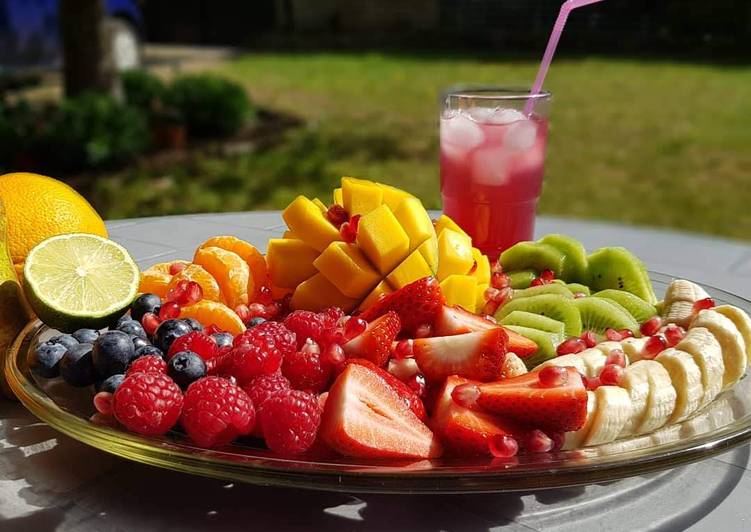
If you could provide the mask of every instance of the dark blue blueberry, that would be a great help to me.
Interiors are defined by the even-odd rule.
[[[64,345],[46,342],[39,345],[29,356],[28,364],[31,370],[37,375],[44,378],[53,378],[59,376],[59,363],[65,354],[67,349]]]
[[[184,318],[183,321],[187,322],[193,331],[200,332],[204,332],[204,328],[201,324],[200,322],[193,318]]]
[[[130,320],[120,325],[117,329],[118,330],[125,333],[129,335],[133,335],[138,336],[144,339],[147,339],[147,335],[143,327],[139,322]]]
[[[206,375],[206,366],[202,358],[192,351],[181,351],[173,356],[169,361],[167,365],[168,375],[183,389],[187,388],[190,384]]]
[[[145,339],[139,336],[131,335],[129,335],[132,341],[135,350],[137,351],[139,348],[151,345],[148,340]]]
[[[66,334],[61,334],[54,337],[47,341],[54,344],[63,345],[67,349],[79,343],[72,335]]]
[[[140,322],[146,313],[152,313],[157,314],[162,303],[158,295],[146,293],[141,295],[135,299],[131,306],[131,318],[139,322]]]
[[[80,343],[88,343],[93,344],[97,339],[99,335],[99,332],[93,329],[80,329],[76,331],[71,335]]]
[[[170,347],[175,340],[180,337],[192,332],[192,328],[185,321],[177,319],[170,319],[161,323],[154,334],[153,345],[160,349],[164,353],[168,353]]]
[[[130,314],[125,314],[118,318],[118,319],[114,328],[114,329],[118,329],[122,324],[130,321],[134,321]]]
[[[109,377],[102,382],[98,387],[98,392],[103,392],[114,393],[123,381],[125,378],[125,374],[116,374]]]
[[[135,351],[134,360],[143,356],[151,355],[155,355],[164,358],[164,355],[162,351],[154,346],[150,345],[147,345],[139,348]]]
[[[232,333],[222,332],[220,333],[215,333],[211,335],[216,342],[218,347],[221,348],[229,346],[232,347],[234,338]]]
[[[263,323],[267,321],[265,318],[259,316],[251,319],[248,324],[248,328],[252,328]]]
[[[72,386],[83,387],[93,384],[95,380],[96,374],[94,369],[92,351],[93,347],[92,344],[76,344],[66,351],[59,364],[60,374],[65,381]]]
[[[101,334],[94,346],[93,353],[93,362],[99,377],[106,378],[112,375],[120,373],[124,373],[129,363],[134,357],[135,349],[132,341],[129,335],[121,331],[109,331]]]

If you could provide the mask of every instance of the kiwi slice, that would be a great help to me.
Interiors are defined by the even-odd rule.
[[[569,290],[574,294],[583,294],[587,296],[592,295],[589,287],[583,284],[577,283],[570,283],[566,285]]]
[[[563,339],[555,334],[536,329],[522,326],[512,325],[505,327],[535,342],[539,348],[531,355],[523,360],[528,369],[532,369],[545,361],[553,358],[557,356],[556,347]]]
[[[638,323],[642,323],[646,321],[657,314],[657,310],[655,306],[649,303],[629,292],[611,289],[607,289],[595,293],[593,297],[604,298],[616,302],[626,309],[634,318]]]
[[[537,272],[541,272],[546,269],[552,270],[557,278],[560,277],[564,267],[565,259],[565,255],[560,251],[554,247],[546,244],[541,244],[534,242],[524,241],[516,244],[504,251],[501,255],[499,260],[502,266],[505,271],[512,271],[530,269]]]
[[[524,311],[513,311],[501,320],[501,324],[505,326],[510,325],[521,326],[555,334],[562,338],[565,338],[565,327],[563,322],[544,316]]]
[[[549,294],[544,294],[517,299],[513,299],[501,307],[495,314],[496,319],[500,321],[515,310],[524,311],[548,317],[564,323],[565,333],[568,336],[577,336],[581,335],[582,329],[582,323],[579,311],[574,304],[574,299],[557,294]]]
[[[655,304],[657,300],[650,280],[644,265],[638,258],[625,248],[619,247],[606,247],[595,251],[588,258],[591,280],[589,285],[593,290],[598,291],[609,289],[623,290],[631,293],[651,304]]]
[[[617,330],[628,329],[636,334],[639,330],[639,325],[630,313],[623,307],[617,303],[611,300],[603,298],[590,297],[588,298],[573,299],[573,303],[580,313],[583,330],[588,330],[598,334],[603,334],[609,328]]]
[[[531,283],[537,276],[536,272],[529,270],[520,270],[518,271],[513,271],[507,272],[509,277],[510,283],[511,288],[516,289],[522,289],[530,287]]]
[[[514,291],[513,299],[517,299],[545,294],[553,294],[560,295],[567,298],[573,298],[573,294],[565,284],[551,283],[552,284],[542,285]]]
[[[564,254],[565,258],[563,270],[561,273],[560,278],[567,282],[576,282],[585,284],[589,282],[587,254],[585,249],[581,242],[569,236],[561,234],[549,234],[537,241],[539,244],[552,246]]]

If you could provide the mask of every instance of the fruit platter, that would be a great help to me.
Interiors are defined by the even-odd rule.
[[[36,317],[17,338],[5,363],[6,384],[27,408],[55,428],[90,445],[133,460],[202,475],[258,483],[328,490],[419,493],[523,490],[598,482],[646,473],[705,458],[751,439],[751,386],[746,376],[751,338],[750,302],[719,290],[646,270],[640,259],[623,247],[588,250],[575,239],[558,233],[515,244],[493,261],[473,245],[472,238],[445,214],[432,220],[420,200],[402,189],[346,176],[326,201],[298,196],[282,213],[287,231],[269,241],[264,253],[236,235],[220,235],[198,243],[193,257],[157,264],[140,271],[126,249],[103,236],[78,232],[54,236],[36,245],[25,258],[22,273],[23,294]]]

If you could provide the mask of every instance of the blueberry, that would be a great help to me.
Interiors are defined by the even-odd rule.
[[[96,374],[94,369],[92,351],[93,347],[92,344],[76,344],[67,350],[59,364],[61,377],[69,384],[78,387],[84,387],[93,384],[95,380]]]
[[[135,299],[131,306],[131,318],[139,322],[140,322],[146,313],[152,313],[157,314],[162,303],[161,299],[157,295],[148,293],[142,295]]]
[[[31,353],[28,361],[30,369],[37,375],[44,378],[53,378],[59,376],[59,363],[65,354],[67,349],[64,345],[57,343],[46,342],[41,344]]]
[[[147,340],[139,336],[133,335],[131,333],[130,337],[134,347],[134,350],[138,351],[137,350],[142,347],[148,346],[152,345]]]
[[[206,375],[206,366],[202,358],[192,351],[181,351],[173,356],[168,363],[168,375],[183,389],[187,388],[190,384]]]
[[[76,331],[71,335],[80,343],[89,343],[93,344],[99,336],[99,332],[93,329],[80,329]]]
[[[154,346],[150,345],[145,346],[141,347],[136,350],[134,356],[134,360],[143,356],[151,355],[155,355],[164,358],[164,355],[162,351]]]
[[[258,316],[251,319],[248,324],[248,328],[252,328],[263,323],[267,321],[265,318]]]
[[[154,334],[153,345],[160,349],[163,353],[167,353],[174,340],[193,331],[185,321],[177,319],[170,319],[161,323]]]
[[[143,327],[139,322],[131,320],[124,323],[120,325],[117,329],[118,330],[125,333],[130,335],[134,335],[142,338],[147,340],[147,335]]]
[[[200,322],[193,318],[184,318],[183,321],[185,321],[190,326],[193,331],[200,332],[204,332],[204,328],[201,324]]]
[[[120,326],[125,323],[130,321],[134,321],[130,314],[125,314],[118,318],[118,319],[114,328],[115,329],[119,329]]]
[[[112,375],[120,373],[124,373],[127,366],[134,357],[135,349],[132,341],[129,335],[121,331],[109,331],[100,335],[97,341],[94,345],[93,354],[93,359],[94,365],[98,374],[101,378],[106,378]]]
[[[67,349],[68,349],[75,345],[79,343],[72,335],[66,334],[61,334],[63,335],[58,335],[52,338],[48,342],[50,343],[63,345]]]
[[[230,333],[223,332],[219,333],[215,333],[211,335],[215,340],[219,348],[230,346],[230,348],[233,344],[234,336]]]
[[[105,392],[114,393],[123,381],[125,378],[125,374],[116,374],[109,377],[102,382],[98,387],[98,392]]]

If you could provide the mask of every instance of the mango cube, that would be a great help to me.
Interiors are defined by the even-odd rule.
[[[427,240],[432,236],[436,236],[430,217],[418,198],[404,198],[399,204],[394,213],[397,219],[406,232],[410,239],[410,252],[418,248],[418,246]]]
[[[476,299],[477,281],[473,276],[467,275],[448,275],[440,284],[442,292],[446,299],[446,304],[451,306],[458,305],[470,312],[475,312],[477,297]]]
[[[304,310],[319,311],[334,306],[339,307],[345,312],[350,312],[357,305],[357,300],[345,296],[331,283],[320,272],[313,276],[299,285],[294,292],[290,303],[292,308],[296,310]]]
[[[383,280],[374,288],[362,302],[357,309],[362,311],[370,307],[384,297],[389,294],[393,292],[393,290],[385,280]]]
[[[328,208],[320,199],[316,197],[317,198],[313,198],[312,202],[319,208],[324,215],[328,212]]]
[[[489,286],[489,284],[477,284],[476,293],[476,301],[475,312],[478,313],[482,310],[486,303],[485,292]]]
[[[291,202],[283,212],[282,216],[290,230],[294,232],[300,239],[313,248],[321,252],[333,241],[341,240],[339,232],[325,217],[319,208],[314,202],[303,196],[299,196]]]
[[[342,188],[337,188],[333,190],[333,197],[334,203],[343,206],[343,199]]]
[[[282,288],[294,288],[299,284],[317,273],[314,263],[319,253],[299,239],[271,239],[268,244],[266,259],[269,275],[272,285]]]
[[[449,217],[443,213],[437,220],[435,226],[435,230],[439,237],[444,229],[449,229],[468,237],[467,233],[457,224]]]
[[[357,243],[370,261],[374,264],[379,272],[384,275],[392,271],[409,253],[409,238],[388,206],[382,205],[367,214],[363,215],[359,222],[357,236]]]
[[[438,238],[439,262],[437,276],[440,282],[452,275],[467,275],[473,264],[472,247],[470,238],[451,229],[444,229],[440,234]]]
[[[471,251],[472,253],[473,259],[477,266],[472,274],[477,280],[478,284],[489,284],[491,272],[490,266],[490,262],[487,256],[482,254],[482,252],[478,249],[473,247]]]
[[[438,238],[434,235],[417,247],[418,250],[426,261],[433,273],[436,274],[437,272],[439,262],[438,245]]]
[[[382,204],[383,198],[383,194],[382,189],[372,182],[349,177],[342,177],[342,185],[343,205],[345,210],[352,216],[357,214],[364,215],[378,207]]]
[[[370,264],[357,246],[343,242],[332,242],[314,262],[314,266],[333,284],[346,296],[359,299],[365,296],[379,281],[381,277]]]
[[[298,235],[296,235],[293,231],[289,230],[288,230],[283,233],[283,237],[281,238],[288,239],[299,239]]]
[[[411,198],[415,197],[403,190],[392,186],[378,183],[378,186],[383,190],[383,202],[393,211],[395,211],[403,199],[407,198]]]
[[[408,284],[419,279],[433,275],[432,271],[420,252],[415,250],[387,276],[387,280],[390,286],[395,289],[399,289]]]

